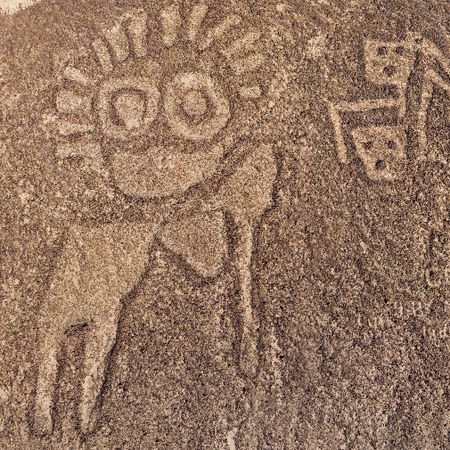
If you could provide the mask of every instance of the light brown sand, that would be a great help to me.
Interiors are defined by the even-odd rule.
[[[178,1],[44,1],[0,18],[0,417],[0,449],[367,449],[438,449],[450,446],[449,208],[450,86],[449,5],[435,1]]]

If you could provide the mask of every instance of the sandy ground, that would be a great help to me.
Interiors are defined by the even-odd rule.
[[[0,18],[0,449],[307,449],[445,449],[450,445],[449,203],[450,97],[449,5],[439,1],[364,0],[294,1],[183,1],[44,0],[17,13]]]
[[[22,8],[22,9],[26,8],[34,3],[38,2],[40,0],[1,0],[0,3],[0,10],[5,13],[8,14],[13,14]]]

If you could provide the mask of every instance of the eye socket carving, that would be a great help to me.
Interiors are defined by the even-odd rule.
[[[397,145],[395,141],[391,140],[390,140],[386,142],[387,148],[391,150],[393,150],[397,148]]]
[[[389,65],[385,67],[384,66],[383,72],[386,76],[391,77],[396,73],[397,69],[394,65]]]
[[[164,108],[168,122],[174,132],[185,139],[196,141],[209,140],[225,127],[230,117],[230,108],[228,100],[210,77],[204,74],[196,73],[180,73],[166,87],[164,99]],[[103,85],[99,94],[99,113],[104,134],[111,138],[126,140],[146,133],[158,114],[160,97],[159,90],[151,80],[143,79],[120,79],[108,82]]]
[[[124,127],[129,131],[135,130],[142,126],[145,118],[146,102],[145,94],[140,92],[128,92],[120,92],[111,99],[111,105],[113,108],[115,114],[120,121],[117,125],[123,124]]]
[[[99,111],[99,115],[102,125],[103,133],[110,138],[125,140],[145,134],[156,118],[159,106],[160,94],[156,85],[149,80],[138,78],[130,79],[118,79],[107,82],[102,87],[99,93],[99,99],[98,103]]]
[[[165,95],[164,108],[169,125],[175,133],[184,138],[193,141],[199,141],[210,140],[226,126],[230,118],[230,104],[223,93],[209,76],[201,73],[188,72],[179,74],[168,84]]]
[[[387,53],[387,47],[383,46],[379,46],[377,50],[377,54],[380,56],[385,56]]]

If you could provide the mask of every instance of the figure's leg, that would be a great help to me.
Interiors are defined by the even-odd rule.
[[[87,332],[85,343],[85,356],[83,370],[83,376],[82,389],[79,410],[81,430],[84,433],[90,431],[96,422],[95,410],[104,380],[108,357],[114,345],[116,337],[117,325],[116,321],[111,321],[107,323],[94,322]]]
[[[252,301],[252,285],[251,262],[253,251],[253,234],[254,228],[251,222],[244,219],[237,220],[238,238],[238,244],[236,258],[240,289],[240,309],[242,324],[242,328],[240,356],[240,365],[243,372],[252,377],[256,374],[257,362],[257,337],[258,323],[253,310]]]
[[[95,424],[96,418],[94,413],[104,380],[108,357],[115,343],[121,305],[121,301],[140,281],[145,271],[148,260],[148,251],[157,228],[157,224],[143,223],[139,224],[128,223],[124,224],[111,224],[92,230],[86,230],[82,233],[85,247],[81,287],[79,293],[79,301],[85,304],[84,314],[89,325],[86,334],[84,363],[82,377],[82,389],[79,410],[81,429],[84,433],[90,431]]]
[[[50,286],[43,299],[38,322],[39,367],[35,400],[34,425],[37,434],[50,434],[53,428],[52,415],[58,364],[57,360],[64,338],[64,334],[72,319],[69,313],[76,304],[76,289],[79,283],[78,279],[80,250],[77,244],[77,240],[70,229],[65,245],[58,258],[56,268],[51,280]]]
[[[272,193],[277,171],[275,160],[271,146],[267,145],[260,145],[246,150],[248,154],[234,174],[222,185],[215,199],[216,203],[222,206],[232,214],[236,223],[238,238],[236,252],[236,262],[240,285],[240,300],[239,307],[241,314],[241,321],[242,329],[241,334],[240,365],[242,370],[247,376],[252,377],[256,374],[258,363],[257,347],[258,335],[258,325],[252,304],[252,280],[251,263],[253,252],[253,238],[254,228],[258,225],[263,214],[272,204]]]
[[[39,364],[39,368],[36,393],[35,401],[34,422],[34,427],[37,434],[48,434],[52,432],[53,425],[52,418],[52,413],[57,373],[57,357],[60,349],[63,332],[56,332],[50,327],[46,326],[41,328],[40,333],[41,336],[40,341],[41,354]]]

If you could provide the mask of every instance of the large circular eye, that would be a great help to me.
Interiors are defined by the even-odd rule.
[[[207,140],[211,139],[221,130],[226,126],[230,116],[229,102],[215,85],[214,81],[208,75],[197,73],[180,73],[168,84],[165,99],[165,110],[169,124],[174,131],[181,136],[187,139],[195,141]]]
[[[109,81],[103,85],[99,93],[99,114],[104,134],[109,137],[119,139],[127,139],[145,134],[150,126],[157,116],[160,94],[155,84],[151,80],[141,79],[122,79]]]

